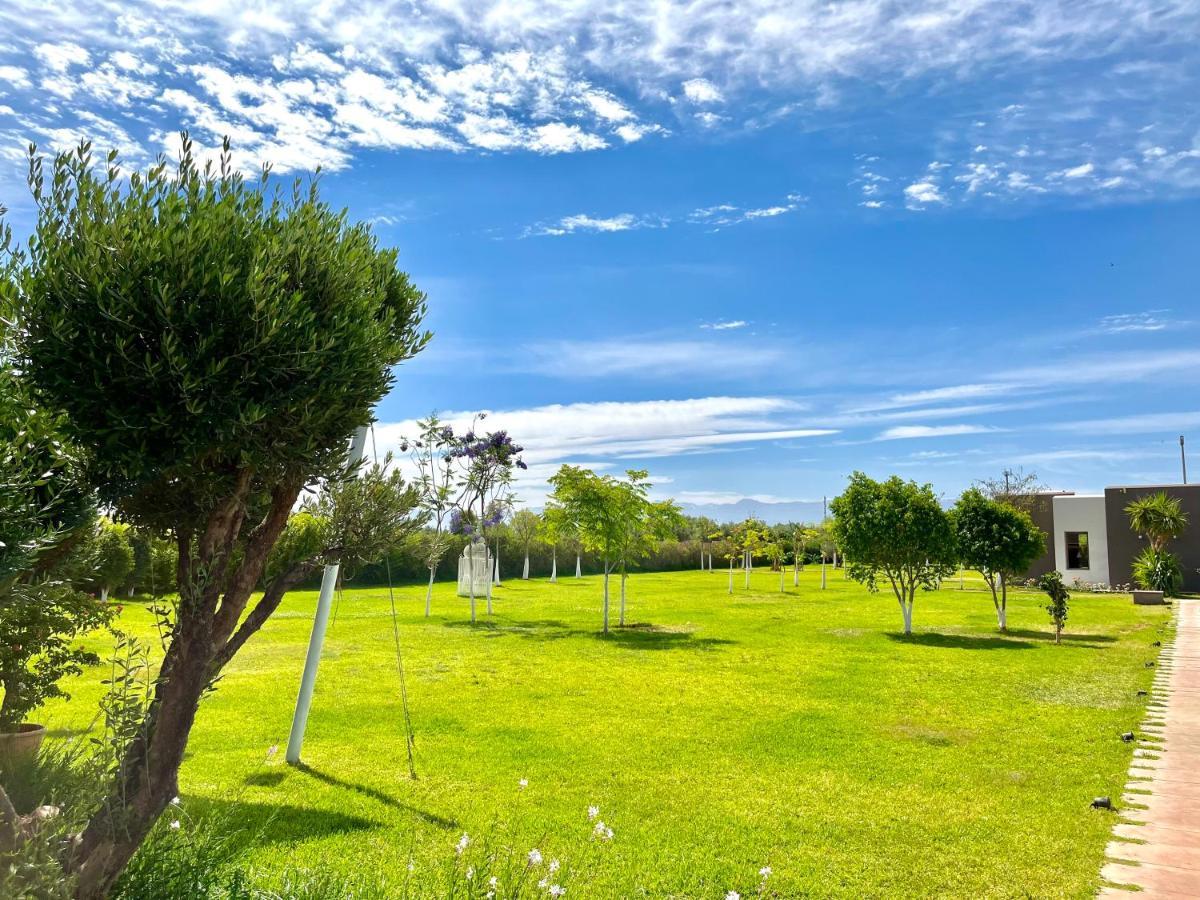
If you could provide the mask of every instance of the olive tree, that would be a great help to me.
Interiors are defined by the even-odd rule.
[[[1025,571],[1045,550],[1045,535],[1034,524],[1028,513],[1006,503],[989,499],[977,488],[970,488],[962,494],[953,511],[959,557],[965,566],[979,570],[989,585],[1001,633],[1007,630],[1007,587],[1010,579]]]
[[[895,475],[880,483],[857,471],[845,491],[832,502],[832,537],[850,561],[849,576],[877,592],[880,579],[887,579],[901,608],[905,636],[912,634],[912,616],[917,588],[935,590],[942,579],[953,573],[957,561],[954,526],[950,516],[941,506],[931,486],[903,480]]]
[[[177,547],[177,609],[146,717],[128,748],[106,802],[73,843],[67,864],[81,898],[103,897],[177,791],[177,776],[200,702],[234,654],[274,611],[291,581],[290,570],[270,580],[257,604],[249,601],[303,488],[346,473],[349,434],[369,422],[372,408],[392,387],[394,366],[418,352],[429,338],[419,330],[426,300],[397,267],[397,253],[379,246],[370,229],[321,202],[315,182],[272,191],[267,170],[255,183],[233,170],[227,141],[218,166],[199,168],[185,134],[177,168],[162,162],[122,179],[114,153],[96,167],[87,144],[54,160],[49,172],[31,152],[30,181],[37,212],[34,233],[5,286],[16,297],[19,363],[45,406],[62,414],[67,435],[88,454],[88,481],[122,519],[172,535]]]

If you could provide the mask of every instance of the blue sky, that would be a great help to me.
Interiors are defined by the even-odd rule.
[[[180,127],[211,151],[229,133],[245,169],[269,160],[283,177],[323,166],[325,196],[373,223],[429,297],[433,345],[398,373],[396,390],[379,408],[381,442],[389,444],[431,408],[466,416],[482,408],[530,449],[531,473],[521,492],[537,504],[544,478],[563,460],[607,471],[647,467],[663,492],[717,511],[735,499],[808,501],[836,493],[852,469],[931,481],[948,496],[1008,466],[1023,466],[1054,487],[1093,491],[1108,484],[1178,480],[1178,434],[1200,435],[1200,263],[1200,9],[1195,2],[743,2],[736,3],[466,2],[135,2],[8,2],[0,10],[0,199],[19,231],[31,215],[22,177],[25,144],[61,149],[85,136],[137,166],[175,150]]]

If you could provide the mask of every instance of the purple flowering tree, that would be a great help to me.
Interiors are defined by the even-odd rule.
[[[486,554],[489,530],[500,524],[512,502],[511,486],[514,470],[528,468],[521,458],[523,448],[515,443],[504,430],[479,434],[477,427],[486,414],[479,414],[466,434],[453,437],[449,457],[455,461],[459,494],[456,506],[458,527],[462,533],[469,535],[474,543],[481,544]],[[476,622],[474,580],[472,576],[470,591],[471,621]],[[492,580],[489,576],[486,593],[488,615],[492,614]]]

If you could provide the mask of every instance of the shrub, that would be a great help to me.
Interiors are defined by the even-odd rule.
[[[1164,595],[1169,597],[1178,596],[1183,584],[1183,569],[1177,557],[1165,550],[1157,550],[1152,547],[1146,547],[1134,560],[1132,570],[1134,581],[1141,589],[1162,591]]]

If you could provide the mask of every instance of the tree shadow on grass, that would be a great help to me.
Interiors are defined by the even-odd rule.
[[[581,629],[558,620],[516,621],[507,620],[476,622],[447,622],[444,627],[469,629],[483,632],[485,637],[496,638],[508,636],[543,642],[554,641],[575,637],[596,639],[633,649],[688,649],[703,650],[738,643],[731,639],[698,637],[693,632],[647,623],[635,623],[624,626],[614,626],[607,635],[599,629]]]
[[[347,834],[383,827],[382,823],[365,818],[325,809],[231,799],[227,800],[197,798],[187,802],[188,813],[200,818],[214,817],[220,820],[233,823],[248,834],[257,836],[255,843],[262,845],[289,843],[336,834]]]
[[[1101,644],[1114,643],[1119,639],[1113,635],[1069,633],[1065,632],[1061,635],[1062,643],[1085,644]],[[1015,629],[1009,628],[1005,634],[1009,636],[1038,641],[1054,643],[1054,633],[1050,631],[1044,631],[1029,629]]]
[[[697,637],[693,632],[673,629],[648,623],[634,623],[610,629],[608,634],[601,632],[588,632],[594,638],[632,649],[651,650],[689,649],[700,650],[707,650],[735,644],[734,640],[722,638]]]
[[[457,821],[443,817],[403,802],[381,790],[362,784],[341,779],[300,762],[292,765],[292,769],[304,775],[336,788],[352,791],[372,799],[391,808],[404,811],[427,823],[443,829],[454,829],[459,827]]]
[[[981,650],[1021,650],[1034,649],[1035,645],[1029,642],[998,635],[989,636],[975,635],[945,634],[934,632],[924,632],[908,635],[896,632],[887,632],[886,637],[900,643],[954,649]]]

